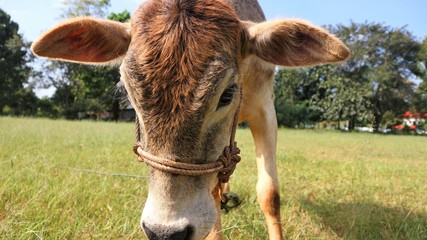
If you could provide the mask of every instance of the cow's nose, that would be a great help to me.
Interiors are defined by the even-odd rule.
[[[183,228],[178,229],[173,227],[160,225],[154,224],[156,225],[149,225],[145,223],[142,223],[142,227],[149,240],[188,240],[192,239],[192,236],[194,231],[193,227],[189,225]]]

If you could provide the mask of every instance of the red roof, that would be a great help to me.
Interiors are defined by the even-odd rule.
[[[395,129],[397,129],[402,130],[404,127],[404,125],[396,125],[392,127]],[[417,128],[417,126],[416,125],[413,125],[409,126],[409,129],[412,130],[416,130]]]
[[[412,113],[408,111],[403,114],[401,115],[404,117],[412,117]]]
[[[417,113],[412,113],[409,111],[405,112],[403,115],[402,113],[402,117],[407,118],[416,117],[414,118],[427,117],[427,113],[424,113],[424,114],[416,112]]]

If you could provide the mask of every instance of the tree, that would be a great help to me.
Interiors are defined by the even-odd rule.
[[[419,76],[421,81],[418,86],[416,90],[416,95],[414,103],[414,107],[416,111],[423,113],[427,113],[427,37],[425,37],[421,45],[421,49],[418,56],[420,73]]]
[[[397,116],[409,108],[414,99],[414,83],[410,80],[421,74],[418,57],[421,46],[405,28],[394,29],[381,24],[371,23],[365,23],[361,24],[351,23],[350,26],[339,25],[335,27],[329,26],[330,31],[336,34],[352,50],[352,58],[340,65],[325,65],[304,69],[305,73],[291,74],[294,79],[289,83],[281,85],[286,89],[292,87],[298,92],[304,93],[301,100],[308,101],[310,109],[319,110],[322,119],[339,121],[344,120],[349,120],[349,129],[353,129],[356,123],[372,123],[375,132],[379,129],[380,124],[384,124],[383,117],[387,112],[387,119],[390,119],[390,114]],[[288,90],[280,90],[280,92],[293,92]],[[311,87],[308,92],[307,86]],[[300,70],[289,70],[294,72]]]
[[[342,120],[348,120],[348,129],[352,131],[357,123],[368,121],[371,116],[369,111],[370,107],[369,99],[371,92],[366,85],[366,82],[360,79],[354,79],[347,76],[346,72],[342,70],[342,66],[325,65],[316,68],[317,76],[322,76],[323,81],[319,85],[318,91],[311,97],[311,107],[322,113],[322,118],[328,120],[337,121],[339,129],[341,126],[339,125]]]
[[[427,37],[425,37],[420,47],[420,50],[418,55],[420,74],[419,74],[421,79],[425,81],[427,80]]]
[[[398,115],[408,107],[413,96],[413,83],[408,79],[418,74],[416,56],[419,49],[419,45],[411,34],[403,28],[395,29],[379,24],[371,23],[358,24],[353,23],[348,27],[341,25],[329,28],[350,47],[353,57],[334,70],[332,80],[327,83],[329,91],[326,98],[319,101],[320,105],[325,105],[324,102],[330,103],[329,106],[333,113],[341,118],[349,119],[351,129],[356,121],[372,122],[374,130],[377,131],[382,123],[384,114],[391,113]]]
[[[312,124],[320,120],[320,113],[314,109],[310,107],[311,96],[317,91],[319,83],[318,79],[311,77],[312,72],[309,68],[305,69],[279,70],[276,75],[276,84],[274,89],[275,93],[275,105],[277,116],[278,124],[284,126],[293,128]]]
[[[369,100],[371,105],[370,110],[373,116],[372,120],[374,131],[377,131],[382,123],[384,113],[391,112],[398,116],[409,107],[414,95],[414,84],[410,79],[419,74],[417,56],[420,49],[420,45],[408,31],[404,28],[393,29],[389,27],[378,24],[358,24],[352,23],[349,28],[339,26],[336,32],[349,46],[353,52],[354,56],[349,62],[343,65],[350,65],[349,72],[352,79],[360,78],[364,78],[370,88],[371,94]]]
[[[111,13],[108,17],[108,19],[124,23],[129,21],[131,17],[130,12],[126,10],[122,11],[124,12],[118,13]]]
[[[73,119],[78,117],[78,113],[82,113],[103,111],[115,111],[114,116],[118,117],[118,99],[115,98],[115,85],[120,79],[119,71],[117,67],[100,66],[91,66],[72,63],[53,61],[46,61],[44,69],[48,69],[48,74],[39,78],[38,82],[45,87],[54,86],[56,91],[52,98],[52,102],[59,107],[56,108],[67,118]],[[76,15],[104,17],[107,15],[106,9],[109,5],[109,1],[105,0],[96,1],[94,0],[67,0],[63,1],[65,8],[63,17],[72,17]],[[127,10],[120,13],[114,13],[110,14],[109,19],[123,22],[130,20],[130,14]]]
[[[104,18],[107,16],[107,10],[110,5],[110,0],[63,0],[62,2],[63,8],[63,12],[62,17],[67,18],[81,16],[91,16],[95,17]]]
[[[0,114],[23,115],[32,115],[36,110],[35,102],[37,102],[37,98],[32,90],[28,85],[28,79],[32,70],[27,64],[30,60],[28,44],[24,42],[20,34],[18,34],[19,27],[17,23],[11,21],[10,17],[7,13],[0,9]]]

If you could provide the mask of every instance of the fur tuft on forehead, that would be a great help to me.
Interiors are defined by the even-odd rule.
[[[199,136],[205,110],[214,95],[218,85],[225,75],[225,70],[237,67],[236,62],[241,58],[243,38],[247,36],[245,29],[230,5],[220,0],[148,0],[139,7],[132,17],[131,28],[132,39],[127,56],[124,61],[128,86],[132,89],[130,94],[137,110],[142,116],[144,123],[151,128],[146,130],[147,140],[146,145],[161,147],[166,147],[169,143],[165,142],[165,135],[170,142],[178,139],[181,147],[193,144]]]
[[[201,88],[205,89],[200,81],[209,63],[215,55],[219,53],[228,55],[233,58],[237,57],[240,48],[242,27],[234,10],[226,3],[216,0],[152,0],[144,3],[138,8],[132,19],[132,41],[130,47],[131,58],[133,63],[131,67],[133,73],[139,75],[138,79],[134,79],[134,87],[142,94],[141,99],[137,99],[144,111],[156,111],[149,115],[158,115],[162,113],[175,113],[189,111],[188,106],[192,105],[197,100],[195,91]],[[149,106],[155,106],[151,110]]]

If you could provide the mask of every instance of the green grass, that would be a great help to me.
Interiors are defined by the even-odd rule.
[[[132,123],[74,122],[59,120],[8,118],[0,118],[0,239],[139,239],[144,237],[139,227],[139,220],[147,191],[145,178],[136,178],[132,175],[146,176],[146,166],[137,162],[131,148],[134,142],[134,127]],[[277,154],[281,196],[281,210],[284,233],[287,239],[427,239],[427,137],[389,136],[366,134],[353,134],[321,131],[283,130],[279,131]],[[225,239],[265,239],[267,235],[263,216],[257,204],[255,192],[256,174],[253,142],[249,130],[238,130],[237,140],[242,150],[242,160],[232,178],[232,190],[242,198],[243,204],[237,209],[223,216],[223,230]],[[104,173],[117,173],[130,175],[95,174],[83,170],[91,170]]]

